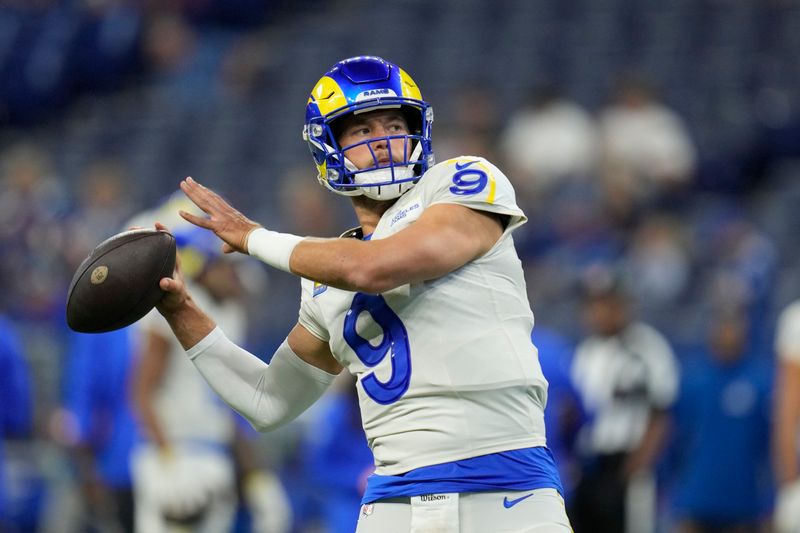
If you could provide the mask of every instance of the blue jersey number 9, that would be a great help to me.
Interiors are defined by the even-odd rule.
[[[387,382],[380,382],[372,372],[361,379],[361,384],[368,396],[378,403],[385,405],[395,402],[407,391],[411,376],[410,346],[406,329],[397,314],[391,309],[382,296],[357,293],[345,318],[343,335],[345,340],[362,362],[369,367],[374,367],[389,356],[391,361],[391,376]],[[356,332],[357,319],[362,312],[368,312],[376,323],[381,327],[383,334],[381,341],[376,347]]]
[[[482,169],[473,167],[469,168],[475,161],[464,163],[456,163],[455,167],[457,171],[452,178],[453,186],[449,188],[450,192],[457,195],[470,195],[479,193],[486,187],[488,180],[487,174]]]

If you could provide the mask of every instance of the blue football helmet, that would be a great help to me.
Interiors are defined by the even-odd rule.
[[[181,263],[181,267],[184,277],[188,279],[197,279],[212,264],[224,258],[220,241],[213,232],[190,224],[182,224],[170,229],[176,241],[177,252]]]
[[[204,272],[209,265],[223,257],[222,246],[220,241],[213,232],[193,225],[179,216],[178,211],[182,210],[198,216],[204,216],[203,212],[181,191],[176,191],[161,200],[155,208],[138,214],[126,223],[125,227],[152,227],[155,221],[163,223],[175,237],[177,250],[183,274],[186,279],[195,279]]]
[[[413,186],[427,169],[435,163],[431,143],[431,126],[433,119],[433,111],[430,105],[422,99],[420,91],[409,75],[397,66],[379,57],[361,56],[339,61],[315,85],[306,106],[306,119],[302,136],[308,143],[318,169],[318,178],[321,184],[336,193],[349,196],[365,195],[373,199],[384,200],[397,198]],[[333,125],[341,118],[353,114],[387,108],[399,108],[408,122],[409,134],[395,135],[374,138],[347,146],[340,146],[336,137],[337,128]],[[344,151],[363,144],[368,145],[376,166],[360,170],[344,156]],[[370,144],[385,138],[390,150],[390,162],[380,164]],[[395,163],[389,141],[403,138],[403,160]]]

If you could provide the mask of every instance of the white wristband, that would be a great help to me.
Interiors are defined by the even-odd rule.
[[[258,228],[250,233],[248,237],[247,246],[249,255],[257,258],[269,265],[284,271],[290,272],[289,263],[292,252],[297,244],[305,238],[296,235],[276,232],[268,230],[264,228]]]

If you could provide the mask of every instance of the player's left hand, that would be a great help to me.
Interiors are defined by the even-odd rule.
[[[179,211],[180,216],[191,223],[214,232],[220,239],[224,241],[223,250],[226,253],[238,252],[248,254],[247,239],[252,231],[262,226],[246,217],[213,191],[195,181],[192,177],[188,177],[180,183],[181,189],[191,201],[207,214],[208,218],[197,216],[182,210]]]

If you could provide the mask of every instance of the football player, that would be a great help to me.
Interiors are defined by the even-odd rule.
[[[188,361],[166,322],[157,312],[152,311],[137,324],[139,351],[133,385],[136,411],[145,437],[132,450],[131,462],[135,502],[135,531],[139,533],[167,533],[177,531],[191,531],[197,533],[214,533],[232,530],[237,506],[237,458],[246,468],[242,494],[253,519],[254,531],[260,533],[285,533],[289,528],[290,514],[284,491],[274,476],[258,468],[248,455],[247,437],[237,423],[235,413],[220,401]],[[240,281],[234,264],[220,253],[215,237],[206,231],[181,221],[173,230],[184,274],[189,282],[194,298],[213,314],[230,337],[238,342],[244,341],[247,322]],[[155,213],[146,213],[137,218],[137,222],[162,216],[165,210],[180,204],[188,208],[188,199],[172,198]]]
[[[343,368],[356,377],[363,424],[377,467],[367,481],[357,532],[570,531],[557,470],[546,444],[543,415],[548,389],[529,336],[533,324],[522,269],[510,234],[526,221],[506,175],[482,157],[465,156],[434,164],[431,142],[432,109],[411,77],[396,65],[376,57],[356,57],[339,62],[317,82],[309,97],[303,134],[310,147],[322,186],[350,198],[361,226],[336,239],[307,238],[270,231],[245,217],[212,191],[188,177],[180,187],[207,216],[180,212],[187,221],[212,231],[224,241],[223,249],[252,255],[270,265],[302,277],[300,319],[267,365],[231,342],[188,293],[179,273],[160,282],[167,294],[158,306],[192,361],[220,396],[264,432],[292,419],[316,401]]]

